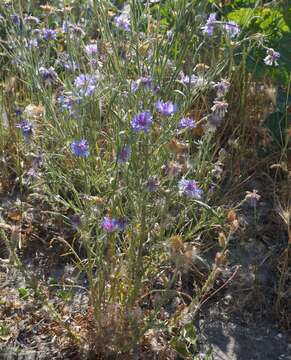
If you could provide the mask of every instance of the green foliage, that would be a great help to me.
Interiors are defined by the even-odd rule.
[[[5,337],[9,335],[10,333],[10,332],[9,328],[4,325],[0,325],[0,337]]]
[[[28,298],[30,293],[29,294],[29,290],[27,288],[21,287],[22,288],[18,288],[18,293],[20,298],[24,300]]]

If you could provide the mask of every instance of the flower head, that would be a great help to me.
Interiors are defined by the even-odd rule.
[[[92,96],[95,90],[96,86],[97,79],[95,75],[85,74],[81,74],[74,80],[74,84],[75,86],[78,90],[81,95],[88,96]]]
[[[53,67],[48,68],[42,67],[39,68],[39,73],[43,81],[47,84],[52,84],[57,78],[57,74],[54,69]]]
[[[187,118],[183,118],[179,121],[178,128],[183,129],[192,129],[196,127],[197,126],[194,120],[188,117]]]
[[[228,103],[224,101],[216,100],[214,100],[213,105],[211,109],[213,113],[214,113],[222,118],[224,117],[227,111],[228,107]]]
[[[268,49],[267,50],[267,55],[264,59],[264,63],[269,66],[276,65],[274,66],[278,66],[279,65],[277,61],[280,57],[280,53],[275,51],[274,49],[270,48]]]
[[[147,180],[146,185],[146,187],[149,192],[155,192],[158,188],[159,184],[160,184],[158,179],[156,178],[158,177],[151,177]]]
[[[21,20],[20,16],[15,13],[10,16],[12,21],[13,21],[14,24],[19,25],[20,25],[21,21]]]
[[[226,95],[229,90],[230,87],[230,83],[226,80],[222,79],[222,80],[214,85],[214,88],[217,92],[217,97],[220,98]]]
[[[240,29],[239,25],[233,21],[230,21],[223,25],[223,28],[230,38],[233,38],[239,34],[241,30]]]
[[[57,36],[56,30],[52,29],[44,29],[43,32],[43,39],[47,41],[54,40],[56,40],[56,34]]]
[[[149,77],[142,77],[138,79],[137,80],[132,82],[131,85],[131,92],[136,92],[139,88],[141,86],[146,89],[149,90],[151,90],[153,86],[152,81],[153,80]]]
[[[109,217],[110,216],[105,216],[102,221],[101,226],[103,229],[104,230],[110,233],[112,233],[117,230],[122,231],[124,230],[127,222],[126,219],[122,218],[118,219]]]
[[[159,100],[159,101],[156,102],[156,109],[161,115],[166,116],[170,116],[174,114],[177,110],[177,106],[171,102],[170,101],[164,102]]]
[[[85,51],[88,56],[92,56],[97,55],[98,51],[97,44],[90,44],[85,46]]]
[[[119,152],[117,155],[117,163],[122,164],[120,163],[125,163],[129,158],[131,153],[131,149],[130,146],[124,146]]]
[[[248,191],[246,193],[245,199],[249,204],[250,206],[254,207],[256,206],[258,201],[260,200],[261,196],[259,195],[257,190],[253,190],[252,192]]]
[[[131,122],[131,125],[133,129],[135,132],[139,132],[144,131],[145,133],[148,132],[149,128],[151,125],[153,121],[153,118],[149,111],[144,111],[135,116]]]
[[[77,106],[80,100],[80,98],[75,96],[70,92],[68,92],[58,97],[57,100],[60,106],[62,112],[66,112],[67,111],[70,115],[75,116],[77,113]]]
[[[24,120],[20,120],[22,121],[15,126],[20,129],[21,129],[22,133],[25,138],[28,138],[34,134],[34,131],[33,124],[27,120],[23,119]]]
[[[214,26],[216,22],[216,18],[217,14],[215,13],[211,13],[208,18],[204,26],[202,26],[202,30],[203,34],[208,36],[212,36],[214,31]]]
[[[196,83],[198,79],[198,77],[194,74],[193,74],[189,76],[190,75],[184,75],[186,74],[182,73],[180,75],[180,80],[183,84],[187,85],[191,85],[196,84]]]
[[[36,39],[32,39],[28,41],[27,46],[29,49],[37,48],[38,46],[38,40]]]
[[[125,30],[123,31],[129,32],[131,31],[129,18],[126,16],[122,14],[122,15],[117,16],[114,18],[114,22],[115,26],[119,28]]]
[[[89,146],[87,140],[83,139],[79,140],[73,140],[73,142],[71,144],[71,149],[74,155],[78,157],[88,157],[89,155]]]
[[[201,199],[203,192],[204,191],[200,189],[196,181],[194,180],[188,180],[183,178],[183,179],[180,180],[178,185],[179,187],[179,191],[181,195],[185,195],[190,198],[199,199]]]

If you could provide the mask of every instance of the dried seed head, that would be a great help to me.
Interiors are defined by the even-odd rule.
[[[182,239],[181,236],[177,235],[173,235],[169,240],[170,247],[173,252],[183,252],[184,250],[184,244]]]

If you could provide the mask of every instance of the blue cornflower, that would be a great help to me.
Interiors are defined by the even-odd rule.
[[[57,73],[55,71],[53,67],[48,68],[42,67],[39,68],[39,73],[43,81],[47,84],[51,84],[56,81],[57,77]]]
[[[117,155],[117,163],[122,164],[120,163],[125,163],[129,158],[131,153],[131,149],[130,146],[124,146],[119,152]]]
[[[267,55],[264,59],[264,63],[269,66],[276,65],[274,66],[278,66],[279,65],[277,61],[280,57],[280,53],[275,51],[274,49],[270,48],[268,49],[267,50]]]
[[[131,120],[131,125],[133,129],[135,132],[139,132],[143,131],[146,133],[151,125],[153,121],[153,118],[149,111],[145,111],[141,113],[140,113],[134,117],[132,121]]]
[[[34,134],[34,131],[33,124],[27,120],[23,119],[21,122],[16,125],[16,127],[21,129],[22,133],[25,138],[28,138]]]
[[[141,86],[148,90],[151,90],[153,86],[152,81],[153,80],[149,77],[142,77],[138,79],[137,80],[132,82],[131,85],[131,92],[136,92],[139,88]]]
[[[88,74],[81,74],[74,80],[74,84],[79,91],[80,94],[86,96],[92,96],[95,90],[96,86],[97,79],[96,76]]]
[[[117,220],[117,224],[119,231],[124,231],[126,227],[127,223],[127,220],[124,218],[120,218],[118,219]]]
[[[158,177],[151,177],[147,180],[146,185],[146,187],[149,192],[155,192],[158,188],[160,183],[158,179],[156,178]]]
[[[230,21],[223,25],[223,28],[229,36],[231,38],[232,38],[238,35],[240,32],[241,31],[239,25],[233,21]]]
[[[56,39],[56,34],[57,36],[56,30],[52,29],[44,29],[43,32],[43,39],[47,41],[54,40]]]
[[[220,98],[226,95],[229,90],[230,86],[230,83],[226,80],[222,79],[222,80],[214,85],[214,89],[216,89],[217,93],[217,97]]]
[[[170,101],[164,102],[159,100],[159,101],[156,102],[156,109],[161,115],[166,116],[170,116],[174,114],[177,110],[177,106],[171,102]]]
[[[118,230],[123,232],[126,226],[127,222],[125,218],[119,218],[119,219],[108,217],[110,216],[105,216],[102,221],[101,223],[101,227],[106,231],[110,233],[111,233]]]
[[[192,129],[196,127],[197,126],[194,120],[188,117],[187,118],[183,118],[179,121],[178,128],[183,129]]]
[[[114,22],[115,26],[119,28],[124,30],[125,31],[130,32],[131,30],[130,26],[130,22],[128,18],[124,15],[119,15],[114,18]]]
[[[89,146],[87,140],[83,139],[79,140],[73,140],[73,142],[71,144],[71,149],[74,155],[80,157],[88,157],[89,155]]]
[[[12,21],[16,26],[20,26],[21,24],[21,20],[20,16],[16,14],[13,14],[10,16]]]
[[[180,80],[183,84],[187,85],[191,85],[196,84],[198,80],[198,76],[194,75],[196,74],[189,75],[191,76],[187,75],[185,75],[182,71],[180,75]]]
[[[214,31],[214,26],[216,22],[216,18],[217,14],[215,13],[211,13],[208,18],[204,26],[202,26],[203,34],[208,36],[212,36]]]
[[[102,221],[101,225],[103,229],[104,230],[110,233],[111,233],[117,230],[118,228],[118,220],[114,218],[111,218],[107,216],[105,216]]]
[[[90,44],[85,46],[85,51],[87,55],[92,56],[97,55],[98,51],[97,44]]]
[[[18,117],[20,117],[22,113],[21,109],[17,108],[15,111],[15,115]]]
[[[204,191],[200,189],[196,181],[194,180],[188,180],[183,178],[183,179],[180,180],[178,185],[179,187],[179,191],[181,195],[185,195],[190,198],[199,199],[201,199],[203,192]]]
[[[29,49],[36,48],[37,48],[39,44],[38,45],[38,40],[36,39],[32,39],[28,41],[27,46]]]
[[[70,115],[75,116],[76,116],[78,112],[78,108],[77,105],[79,104],[80,100],[80,98],[73,96],[74,95],[70,92],[64,94],[59,96],[57,99],[60,106],[62,112],[66,112],[67,111]]]

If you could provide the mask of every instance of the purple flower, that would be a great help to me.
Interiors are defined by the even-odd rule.
[[[131,85],[131,92],[135,92],[140,88],[138,87],[143,86],[145,89],[150,90],[152,89],[152,79],[149,77],[142,77],[138,79],[137,80],[132,82]]]
[[[181,195],[185,195],[190,198],[197,199],[201,199],[203,192],[199,187],[196,181],[194,180],[188,180],[183,178],[183,179],[180,180],[178,185],[179,187],[179,191]]]
[[[196,127],[196,124],[194,120],[188,117],[189,118],[183,118],[179,121],[178,128],[183,129],[192,129]]]
[[[208,36],[212,36],[214,31],[214,26],[216,22],[216,18],[217,14],[215,13],[211,13],[208,18],[204,26],[202,26],[202,30],[203,34]]]
[[[55,30],[53,29],[44,29],[43,32],[43,39],[47,41],[54,40],[56,40],[56,34],[57,34]]]
[[[28,138],[34,134],[34,131],[33,124],[27,120],[23,119],[24,120],[20,120],[22,121],[15,126],[20,129],[21,129],[22,133],[25,138]]]
[[[180,75],[180,80],[183,84],[188,85],[192,85],[196,83],[198,79],[198,77],[194,74],[193,74],[189,76],[190,75],[184,75],[186,74],[182,73]]]
[[[130,89],[132,93],[133,91],[133,93],[137,91],[139,88],[139,80],[135,80],[137,81],[133,81],[131,84]]]
[[[74,139],[72,143],[71,144],[71,149],[74,155],[78,157],[88,157],[89,155],[89,146],[87,140],[83,139],[79,140],[81,141],[75,140]]]
[[[131,153],[131,149],[130,146],[126,146],[122,148],[117,155],[117,163],[122,164],[120,163],[125,163],[129,158]]]
[[[107,216],[105,216],[102,221],[101,225],[103,229],[104,230],[110,233],[111,233],[117,230],[118,228],[118,220],[114,218],[111,218]]]
[[[268,49],[267,50],[267,55],[264,59],[264,63],[269,66],[276,65],[274,66],[278,66],[279,65],[277,61],[280,57],[280,53],[275,51],[274,49],[270,48]]]
[[[240,32],[241,31],[239,25],[233,21],[230,21],[223,25],[223,28],[226,32],[230,38],[232,38],[238,35]]]
[[[29,49],[36,48],[38,47],[38,40],[36,39],[31,39],[30,41],[29,39],[27,46]]]
[[[214,89],[216,89],[217,93],[217,97],[219,98],[225,96],[228,91],[229,91],[230,83],[226,80],[222,79],[222,80],[214,85]]]
[[[15,111],[15,115],[18,117],[20,117],[22,113],[21,109],[17,108]]]
[[[249,204],[252,207],[256,207],[256,206],[259,201],[261,197],[260,195],[259,195],[257,190],[253,190],[252,192],[247,191],[246,194],[245,199]]]
[[[69,23],[66,21],[64,21],[61,28],[61,32],[64,34],[66,34],[68,31],[69,27]]]
[[[117,220],[117,224],[118,228],[120,231],[124,231],[127,224],[127,220],[124,218],[120,218],[118,219]]]
[[[87,55],[92,56],[97,55],[98,51],[97,44],[90,44],[85,46],[85,51]]]
[[[53,67],[48,68],[42,67],[40,68],[39,69],[39,73],[43,81],[47,84],[51,84],[56,81],[57,77],[57,73],[55,71]]]
[[[69,92],[65,94],[58,97],[58,101],[62,112],[66,112],[67,111],[70,115],[75,116],[77,115],[77,106],[80,100],[80,98],[76,97],[73,96],[72,93]]]
[[[110,233],[114,233],[113,232],[118,230],[123,232],[126,226],[127,222],[125,218],[119,218],[119,219],[108,217],[110,216],[105,216],[102,221],[101,225],[103,229],[104,230]]]
[[[156,109],[161,115],[166,116],[170,116],[174,114],[177,110],[177,106],[171,102],[169,101],[165,102],[161,101],[157,101],[156,104]]]
[[[36,170],[38,169],[36,169],[32,167],[32,168],[29,169],[26,174],[29,179],[37,179],[39,176],[40,175],[38,171]]]
[[[12,22],[17,26],[20,26],[21,24],[21,20],[20,16],[16,14],[12,14],[11,17]]]
[[[132,121],[131,120],[131,125],[133,129],[135,132],[139,132],[144,131],[145,133],[148,132],[149,128],[151,125],[153,121],[153,118],[149,111],[145,111],[141,113],[140,113],[134,117]]]
[[[114,18],[114,22],[115,26],[119,28],[125,30],[123,31],[130,32],[131,30],[130,26],[130,22],[128,18],[129,17],[127,17],[123,15],[119,15]]]
[[[146,184],[147,190],[150,192],[155,192],[158,188],[159,184],[159,180],[155,177],[151,177],[147,180]]]
[[[92,96],[95,90],[96,86],[97,79],[96,76],[88,74],[81,74],[74,80],[74,84],[79,91],[80,94],[86,96]]]

